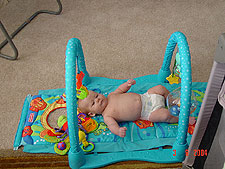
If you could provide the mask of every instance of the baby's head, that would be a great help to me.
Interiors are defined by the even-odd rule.
[[[107,98],[103,95],[90,90],[89,89],[89,93],[87,97],[83,99],[79,99],[78,102],[78,106],[82,113],[89,114],[87,115],[94,116],[96,114],[102,114],[102,113],[105,109],[108,103]]]

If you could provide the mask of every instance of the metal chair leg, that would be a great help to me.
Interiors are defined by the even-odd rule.
[[[13,49],[15,54],[15,56],[11,57],[12,56],[5,55],[0,53],[0,57],[1,57],[11,60],[16,60],[18,56],[18,51],[13,42],[12,41],[13,38],[28,24],[37,16],[42,13],[44,13],[58,15],[61,13],[62,9],[62,5],[60,1],[61,0],[56,0],[58,4],[59,8],[59,10],[55,12],[56,11],[42,10],[38,11],[35,13],[29,18],[19,27],[16,29],[17,30],[10,35],[12,36],[9,36],[5,28],[4,29],[4,25],[3,25],[0,20],[0,28],[5,36],[6,38],[7,39],[3,41],[0,45],[0,51],[9,41],[9,43]]]
[[[18,51],[16,47],[11,38],[7,32],[4,26],[0,20],[0,28],[5,36],[7,40],[8,43],[9,41],[9,43],[12,48],[14,52],[14,56],[10,56],[0,53],[0,56],[7,59],[12,60],[16,60],[18,56]]]

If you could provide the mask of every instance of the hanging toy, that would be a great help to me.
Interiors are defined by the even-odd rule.
[[[168,95],[166,100],[168,108],[171,114],[171,115],[176,116],[178,116],[180,112],[180,108],[181,102],[180,104],[181,92],[181,87],[178,88],[173,91]],[[190,114],[192,114],[195,110],[197,107],[197,103],[198,105],[196,97],[193,91],[192,92],[191,101]]]
[[[66,154],[69,150],[70,149],[70,145],[69,138],[67,117],[63,115],[59,117],[58,122],[58,127],[59,125],[60,129],[55,129],[55,132],[61,133],[63,133],[59,136],[56,137],[60,139],[60,140],[61,141],[56,144],[55,144],[54,148],[55,152],[61,155],[62,155]],[[87,141],[86,138],[87,137],[85,131],[82,126],[79,125],[79,133],[78,131],[79,138],[79,142],[81,145],[82,143],[81,148],[84,152],[88,152],[92,151],[95,147],[94,143],[90,142]]]
[[[60,150],[65,150],[66,148],[66,143],[64,142],[60,142],[57,144],[57,148]]]
[[[80,129],[79,130],[78,134],[79,136],[79,143],[82,144],[81,149],[85,152],[89,152],[93,150],[94,150],[95,146],[93,142],[89,142],[86,140],[86,136],[85,132]]]
[[[77,89],[76,87],[77,93],[77,98],[82,99],[86,98],[87,97],[89,93],[86,87],[84,85],[83,87],[82,81],[84,77],[85,74],[81,71],[79,74],[78,73],[76,77],[77,81],[76,83]]]
[[[89,93],[89,92],[87,88],[88,87],[83,86],[82,81],[84,77],[85,74],[81,71],[78,75],[77,73],[76,79],[77,79],[76,85],[76,89],[77,93],[76,95],[78,99],[83,99],[87,97]],[[61,98],[65,101],[66,101],[66,95],[64,92],[62,96],[61,94]]]
[[[78,113],[78,119],[79,133],[78,131],[79,139],[79,143],[82,144],[81,149],[85,152],[89,152],[93,150],[94,148],[95,147],[93,142],[88,142],[86,139],[87,136],[86,133],[92,132],[88,130],[90,129],[88,128],[83,124],[82,123],[89,120],[90,120],[90,121],[94,119],[91,119],[91,118],[87,120],[86,116],[87,118],[86,114],[82,113],[79,110]],[[90,126],[92,126],[91,123]],[[97,121],[96,123],[98,124]],[[94,130],[96,130],[95,128]]]
[[[97,121],[89,117],[87,117],[87,115],[83,113],[79,113],[78,116],[78,121],[79,123],[82,127],[85,132],[88,133],[94,132],[98,127],[99,126]]]
[[[178,51],[175,58],[174,66],[173,67],[173,71],[170,76],[166,78],[169,82],[169,84],[175,84],[173,83],[179,84],[181,80],[180,75],[180,69],[181,71],[180,63],[180,59]]]
[[[56,137],[59,139],[61,140],[59,142],[55,144],[54,149],[57,154],[64,155],[69,151],[70,147],[69,137],[68,126],[67,117],[63,115],[62,115],[58,118],[58,122],[57,123],[60,128],[60,129],[55,128],[55,133],[60,133],[62,134]]]

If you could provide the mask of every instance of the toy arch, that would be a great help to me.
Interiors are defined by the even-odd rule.
[[[84,155],[79,145],[78,130],[78,120],[76,114],[77,109],[76,96],[76,62],[77,64],[78,71],[82,71],[85,75],[83,80],[83,84],[86,85],[91,82],[91,78],[86,69],[83,52],[80,40],[75,38],[73,38],[68,41],[66,53],[66,61],[65,66],[66,70],[65,79],[66,86],[67,106],[67,111],[68,125],[70,136],[70,143],[71,147],[69,153],[69,164],[71,168],[94,168],[99,167],[116,162],[120,161],[131,160],[140,160],[149,161],[148,155],[150,152],[148,151],[156,152],[153,150],[146,151],[144,152],[120,152],[120,156],[116,155],[112,153],[96,155],[97,154],[88,155]],[[175,142],[172,149],[166,149],[162,151],[157,151],[157,155],[166,159],[165,161],[173,163],[178,162],[182,162],[185,157],[185,151],[188,147],[186,139],[187,138],[188,122],[190,108],[191,92],[192,79],[191,76],[191,62],[189,48],[184,34],[180,32],[174,32],[171,36],[168,42],[164,57],[164,60],[161,68],[158,74],[158,81],[162,83],[162,82],[166,82],[166,77],[170,75],[170,67],[172,55],[176,45],[178,44],[179,51],[181,63],[181,111],[179,117],[178,134]],[[156,161],[160,162],[159,158],[154,160]],[[177,154],[174,157],[174,152]]]

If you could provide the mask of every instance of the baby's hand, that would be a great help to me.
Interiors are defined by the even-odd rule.
[[[134,79],[130,79],[126,82],[128,82],[128,86],[131,86],[137,83],[136,82]]]
[[[119,136],[121,137],[125,137],[126,136],[126,132],[127,128],[125,127],[120,127],[119,130]]]

